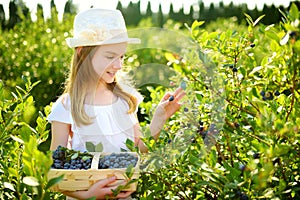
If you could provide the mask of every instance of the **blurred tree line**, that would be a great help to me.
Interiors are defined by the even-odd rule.
[[[8,19],[6,19],[6,15],[2,4],[0,4],[0,23],[2,30],[7,30],[12,29],[15,25],[23,20],[32,20],[31,18],[31,14],[29,9],[23,1],[24,0],[10,0],[9,5],[9,12]],[[76,6],[73,4],[72,0],[68,0],[65,4],[64,8],[64,12],[63,14],[64,18],[68,16],[68,14],[76,14],[77,10]],[[57,18],[58,13],[54,0],[51,0],[50,4],[51,12],[51,18]],[[37,3],[37,17],[45,18],[44,17],[43,11],[43,7],[41,4]]]
[[[282,6],[277,7],[273,4],[269,6],[265,4],[264,5],[262,10],[258,10],[256,6],[254,9],[248,9],[247,4],[236,5],[232,2],[228,5],[224,5],[224,3],[220,1],[218,5],[211,3],[208,7],[204,5],[204,2],[200,0],[198,6],[191,6],[189,12],[185,14],[183,7],[175,13],[172,2],[170,5],[169,12],[166,14],[162,12],[162,7],[160,4],[158,12],[153,12],[151,8],[151,3],[149,0],[145,12],[142,12],[140,8],[140,0],[136,3],[130,2],[127,6],[122,5],[121,1],[118,2],[117,7],[124,15],[127,25],[132,26],[137,26],[142,19],[150,17],[154,26],[163,27],[163,24],[169,19],[178,22],[186,23],[190,25],[194,20],[202,20],[207,22],[213,21],[219,18],[225,18],[236,17],[239,24],[242,23],[245,18],[244,13],[249,14],[254,20],[265,13],[265,17],[260,21],[265,24],[269,24],[278,23],[282,17],[279,10],[286,10],[291,7],[285,8]],[[21,0],[11,0],[9,4],[9,16],[7,20],[2,4],[0,4],[0,23],[3,30],[13,28],[15,24],[19,22],[24,18],[30,18],[30,12],[25,3]],[[65,5],[64,14],[70,13],[73,14],[77,12],[77,9],[71,0],[68,0]],[[37,10],[43,17],[43,9],[41,4],[37,4]],[[51,9],[57,10],[53,0],[51,0]],[[300,2],[298,1],[293,2],[300,8]]]

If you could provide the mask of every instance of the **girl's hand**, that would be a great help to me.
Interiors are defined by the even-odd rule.
[[[134,191],[120,192],[117,196],[113,196],[113,194],[112,190],[117,188],[120,185],[112,186],[108,186],[108,185],[113,183],[116,181],[116,177],[114,176],[103,180],[101,180],[92,185],[87,191],[63,192],[64,195],[80,199],[86,199],[94,197],[96,197],[96,199],[106,199],[108,196],[109,198],[108,199],[112,199],[125,198],[129,197],[133,192]]]
[[[157,135],[160,131],[167,120],[175,113],[180,109],[181,105],[180,100],[184,97],[186,93],[185,92],[181,87],[178,87],[175,91],[174,93],[169,92],[164,95],[162,99],[158,105],[154,114],[150,125],[150,129],[153,136]]]
[[[175,91],[174,93],[169,92],[164,95],[158,106],[156,110],[158,116],[159,115],[165,121],[170,118],[173,114],[179,110],[182,104],[181,105],[180,101],[185,95],[186,94],[184,90],[180,87],[178,87]]]

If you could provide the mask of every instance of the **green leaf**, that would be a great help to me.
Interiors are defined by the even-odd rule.
[[[294,47],[295,53],[299,55],[300,53],[300,40],[298,40],[294,43]]]
[[[171,62],[174,62],[176,59],[172,53],[167,52],[164,54],[166,59]]]
[[[87,151],[91,152],[95,152],[95,145],[91,142],[86,142],[86,147]]]
[[[253,26],[257,26],[256,25],[263,17],[265,17],[265,15],[261,15],[263,16],[258,17],[253,24]]]
[[[34,177],[31,176],[27,176],[23,178],[23,183],[25,183],[27,185],[35,187],[40,185],[38,179]]]
[[[193,30],[199,27],[205,23],[205,21],[199,21],[195,20],[192,25],[191,28],[192,31],[195,31]]]
[[[10,136],[10,137],[17,142],[21,144],[24,144],[24,141],[18,137],[13,135]]]
[[[95,146],[95,152],[102,152],[103,150],[103,146],[101,142],[99,143]]]
[[[57,184],[63,180],[64,174],[63,174],[59,176],[51,179],[49,180],[46,186],[46,189],[50,188],[56,184]]]
[[[92,157],[89,156],[83,156],[82,159],[84,161],[88,160],[88,159]]]
[[[284,37],[280,40],[280,45],[284,45],[287,44],[288,40],[289,42],[289,33],[286,33]]]
[[[130,164],[126,169],[126,173],[125,171],[126,176],[130,179],[133,175],[134,171],[134,168],[132,164]]]
[[[290,16],[292,21],[299,19],[299,11],[297,7],[293,2],[289,11]]]
[[[246,16],[246,20],[248,23],[248,24],[253,26],[253,21],[251,16],[245,13],[243,14]]]
[[[76,153],[74,153],[71,157],[72,160],[75,160],[79,155],[77,151]]]
[[[278,35],[270,31],[266,31],[265,33],[267,37],[269,37],[271,39],[276,40],[274,41],[279,42],[280,40],[281,39],[277,36]]]
[[[19,176],[18,172],[15,168],[9,167],[11,168],[8,168],[9,175],[12,176],[18,177]]]
[[[4,188],[11,189],[9,190],[16,191],[13,185],[14,184],[12,184],[8,182],[4,182]]]
[[[92,198],[88,198],[87,200],[96,200],[96,197],[90,197]]]
[[[132,140],[128,139],[127,139],[125,143],[127,148],[131,151],[133,151],[135,147],[134,142]]]
[[[250,75],[252,75],[257,72],[261,70],[262,68],[262,66],[258,66],[254,68],[253,69],[249,74]]]

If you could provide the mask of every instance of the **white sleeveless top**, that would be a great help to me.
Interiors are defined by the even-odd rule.
[[[134,141],[134,127],[138,122],[136,115],[137,110],[133,113],[127,114],[129,107],[126,101],[118,96],[117,100],[110,105],[85,105],[86,112],[89,116],[94,117],[93,122],[89,125],[81,125],[79,128],[74,122],[70,110],[70,99],[68,95],[65,98],[61,97],[53,104],[51,112],[48,117],[49,122],[55,121],[62,122],[62,123],[71,124],[71,129],[73,133],[71,144],[71,149],[82,151],[86,151],[86,142],[91,142],[95,145],[101,142],[103,146],[103,152],[119,152],[123,149],[128,150],[125,143],[127,139]],[[135,91],[135,95],[139,103],[144,99],[139,93]]]

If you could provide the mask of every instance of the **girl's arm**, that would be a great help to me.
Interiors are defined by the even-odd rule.
[[[64,123],[56,121],[52,121],[51,125],[52,137],[51,143],[50,150],[55,150],[59,145],[63,147],[67,147],[68,145],[68,139],[72,132],[71,131],[71,125],[69,124]]]
[[[146,153],[148,152],[148,148],[147,148],[142,140],[141,141],[142,134],[141,132],[139,123],[137,123],[134,127],[134,136],[135,140],[134,142],[136,147],[138,147],[140,152],[142,153]]]

